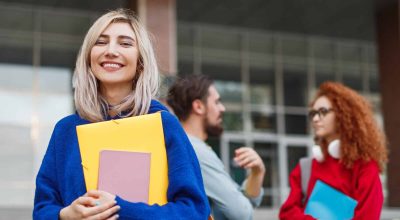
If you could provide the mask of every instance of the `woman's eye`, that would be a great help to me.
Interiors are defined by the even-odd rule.
[[[122,42],[121,45],[124,46],[132,46],[134,45],[130,42]]]
[[[328,109],[325,108],[321,108],[319,111],[324,115],[326,115],[328,113]]]
[[[102,40],[99,40],[95,42],[95,45],[105,45],[106,43],[106,42]]]

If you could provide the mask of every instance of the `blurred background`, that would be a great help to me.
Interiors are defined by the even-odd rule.
[[[225,132],[222,137],[209,141],[221,158],[229,172],[236,181],[241,182],[246,174],[231,163],[234,150],[243,145],[253,146],[263,159],[267,169],[264,184],[265,196],[261,207],[256,210],[255,219],[277,219],[277,212],[289,193],[288,175],[301,157],[309,155],[313,142],[307,117],[308,103],[321,83],[328,80],[339,81],[361,93],[372,103],[376,118],[386,132],[390,145],[390,162],[382,176],[385,196],[385,208],[382,219],[400,219],[400,178],[400,161],[391,158],[400,157],[400,115],[400,73],[399,0],[334,0],[330,1],[308,0],[295,1],[285,0],[205,0],[199,1],[175,0],[0,0],[0,103],[4,103],[0,109],[0,219],[30,219],[35,186],[34,180],[55,123],[63,117],[74,112],[71,78],[75,64],[77,53],[87,30],[98,16],[109,10],[121,7],[132,9],[136,12],[152,34],[162,75],[163,83],[160,94],[161,101],[165,96],[165,92],[176,76],[188,74],[206,74],[212,76],[227,108],[224,118]]]

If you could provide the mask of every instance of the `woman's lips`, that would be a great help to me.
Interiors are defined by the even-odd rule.
[[[100,64],[102,65],[101,66],[107,71],[111,71],[110,72],[116,71],[122,68],[123,66],[123,65],[119,63],[109,62],[104,62]]]

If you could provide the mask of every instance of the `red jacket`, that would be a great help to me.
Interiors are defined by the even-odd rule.
[[[318,179],[358,201],[355,212],[354,220],[379,220],[383,203],[383,197],[382,184],[379,177],[379,168],[376,162],[372,161],[366,162],[356,161],[351,169],[345,168],[338,160],[328,156],[323,163],[318,162],[314,159],[312,162],[312,169],[307,192],[306,203],[315,184]],[[305,205],[302,204],[301,177],[301,172],[299,163],[290,174],[290,183],[291,191],[286,201],[280,209],[279,218],[283,220],[303,220],[314,219],[313,217],[304,214]]]

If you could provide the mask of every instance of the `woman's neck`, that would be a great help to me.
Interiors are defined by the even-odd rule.
[[[325,139],[327,142],[327,144],[331,143],[333,140],[340,139],[340,136],[337,134],[333,134],[335,135],[331,135],[325,138]]]
[[[100,91],[102,96],[105,98],[109,105],[114,106],[119,104],[131,93],[132,89],[130,88],[124,87],[110,86],[106,86],[102,85]]]

